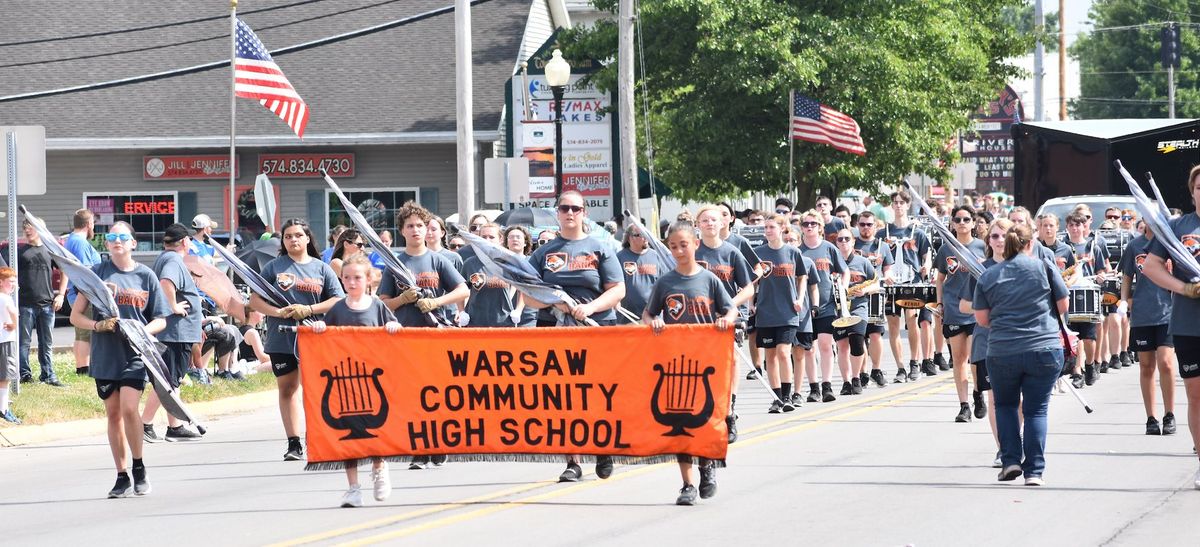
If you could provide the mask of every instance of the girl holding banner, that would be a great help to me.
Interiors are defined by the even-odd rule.
[[[520,325],[524,308],[520,293],[503,279],[488,275],[479,256],[475,254],[464,262],[461,270],[470,290],[470,295],[465,306],[465,311],[459,314],[457,324],[471,327],[512,327]],[[494,223],[487,223],[476,230],[476,235],[494,245],[499,245],[500,227]]]
[[[292,304],[279,308],[268,303],[258,294],[251,294],[250,307],[266,315],[267,324],[265,350],[270,357],[278,389],[278,403],[287,441],[284,461],[297,461],[305,456],[298,432],[303,413],[299,390],[300,386],[299,363],[296,347],[296,333],[280,331],[280,326],[294,326],[298,321],[327,312],[344,294],[340,283],[330,266],[322,262],[315,246],[310,228],[306,220],[294,217],[283,224],[280,256],[265,265],[261,272],[262,277],[280,291]]]
[[[667,324],[685,324],[714,323],[718,330],[725,330],[731,327],[738,318],[738,311],[719,279],[697,263],[695,257],[698,246],[694,226],[687,222],[677,222],[668,231],[668,246],[677,262],[675,269],[663,275],[654,285],[642,316],[642,322],[649,325],[658,333]],[[677,505],[694,505],[698,494],[700,498],[711,498],[716,494],[715,467],[724,465],[723,461],[714,461],[700,458],[700,479],[698,492],[692,477],[693,456],[681,454],[678,458],[683,485],[676,501]]]
[[[95,379],[97,394],[104,403],[109,445],[118,474],[115,485],[108,494],[109,498],[125,497],[130,494],[147,495],[151,490],[143,460],[143,427],[138,409],[146,379],[145,363],[133,353],[118,333],[118,317],[103,317],[95,306],[88,315],[88,297],[81,291],[74,302],[70,319],[73,327],[94,332],[91,339],[89,375]],[[104,237],[109,259],[91,268],[113,294],[121,318],[144,322],[146,332],[152,334],[162,331],[166,326],[165,316],[171,311],[163,297],[159,280],[152,270],[133,259],[132,252],[137,246],[136,235],[128,222],[116,221]],[[127,471],[127,447],[132,459],[132,481]]]

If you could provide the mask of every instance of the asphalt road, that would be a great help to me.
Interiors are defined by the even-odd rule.
[[[285,448],[276,409],[265,408],[211,422],[208,438],[197,443],[150,444],[145,455],[154,491],[144,498],[103,499],[114,478],[107,443],[100,437],[0,450],[4,544],[99,545],[147,541],[168,542],[174,547],[194,545],[330,544],[489,545],[764,545],[1200,545],[1200,494],[1190,483],[1197,468],[1180,403],[1179,435],[1146,437],[1135,371],[1122,369],[1083,391],[1097,411],[1089,416],[1069,394],[1053,397],[1045,487],[996,482],[991,463],[995,449],[986,421],[953,424],[957,407],[948,373],[914,383],[877,388],[827,404],[807,404],[792,414],[767,415],[767,394],[755,383],[743,382],[739,401],[743,439],[730,447],[729,468],[719,471],[717,496],[691,508],[672,505],[680,484],[676,465],[619,466],[610,480],[596,480],[588,464],[584,480],[573,485],[553,483],[562,466],[550,464],[452,463],[437,469],[409,471],[393,463],[391,499],[378,504],[366,489],[366,505],[358,510],[337,508],[346,483],[342,472],[304,472],[302,463],[280,460]]]

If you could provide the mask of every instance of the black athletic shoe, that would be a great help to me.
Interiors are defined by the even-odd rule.
[[[284,461],[298,461],[304,459],[304,450],[302,444],[297,440],[289,440],[287,449],[283,457]]]
[[[771,403],[768,409],[768,414],[779,414],[782,410],[782,404],[779,400],[775,400],[771,402]]]
[[[431,467],[430,456],[414,456],[411,460],[409,466],[409,470],[422,470]]]
[[[1152,416],[1148,418],[1146,424],[1146,435],[1153,435],[1157,436],[1162,434],[1158,420]]]
[[[807,397],[806,401],[811,403],[820,401],[821,397],[819,388],[817,384],[810,384],[810,391]]]
[[[46,380],[42,380],[41,382],[47,385],[54,387],[64,387],[65,384],[61,382],[56,378],[51,378]]]
[[[1109,367],[1108,367],[1110,371],[1120,370],[1122,367],[1122,363],[1118,355],[1114,355],[1110,359],[1109,363]]]
[[[917,361],[911,359],[909,363],[908,380],[911,381],[916,381],[919,377]]]
[[[909,379],[907,372],[902,368],[899,368],[893,381],[893,383],[906,383]]]
[[[851,393],[855,395],[862,394],[863,388],[863,381],[859,378],[853,378],[851,381]]]
[[[727,440],[728,444],[732,444],[736,442],[738,438],[737,417],[735,414],[730,414],[726,416],[727,432],[728,430]]]
[[[1085,380],[1083,375],[1075,373],[1070,374],[1072,386],[1077,389],[1082,389],[1085,384]]]
[[[761,373],[761,369],[755,368],[747,373],[746,378],[748,380],[756,380]]]
[[[20,383],[31,383],[33,382],[33,378],[31,374],[26,374],[28,375],[21,375],[20,378]]]
[[[1164,415],[1162,423],[1162,435],[1171,435],[1176,433],[1176,422],[1174,414],[1169,412]]]
[[[844,396],[852,394],[852,384],[849,382],[843,382],[843,385],[840,391],[840,395]]]
[[[858,377],[858,382],[861,387],[865,388],[870,384],[871,380],[871,375],[865,372],[861,372]]]
[[[870,372],[869,378],[875,382],[878,387],[882,388],[887,386],[888,383],[881,369],[875,369]]]
[[[82,367],[77,367],[74,372],[78,375],[86,376],[88,375],[90,371],[90,367],[89,366],[86,366]]]
[[[1108,361],[1101,359],[1097,364],[1098,373],[1107,373],[1109,370]]]
[[[977,419],[984,419],[987,415],[987,407],[984,401],[983,395],[981,391],[977,390],[973,392],[974,417]]]
[[[684,484],[680,491],[676,501],[676,505],[685,506],[691,506],[695,505],[697,498],[697,491],[695,487],[689,484]]]
[[[434,467],[440,467],[444,465],[447,461],[448,457],[444,453],[439,455],[434,455],[430,456],[430,464]]]
[[[186,424],[182,424],[175,427],[168,426],[165,435],[166,440],[173,442],[184,441],[195,441],[200,439],[201,437],[200,433],[186,426]]]
[[[136,467],[132,469],[132,473],[134,488],[134,493],[138,496],[143,496],[149,494],[151,491],[151,486],[146,476],[146,470],[144,467],[138,468]]]
[[[836,400],[830,382],[821,382],[822,398],[822,402],[832,402]]]
[[[795,408],[801,407],[803,402],[804,398],[801,394],[795,392],[790,396],[790,401],[791,405]]]
[[[950,364],[946,360],[940,352],[935,354],[933,362],[939,370],[944,371],[950,370],[951,368]]]
[[[165,440],[163,438],[157,435],[152,424],[143,424],[144,434],[144,441],[149,443],[153,443]]]
[[[700,476],[699,493],[700,499],[708,499],[714,497],[717,491],[717,484],[715,478],[715,466],[711,464],[701,465],[699,470]]]
[[[793,412],[797,407],[789,402],[791,401],[783,401],[781,407],[781,408],[784,413]]]
[[[960,410],[955,419],[955,423],[966,423],[971,421],[971,411],[969,407],[966,403],[960,403]]]
[[[613,460],[611,456],[605,455],[596,456],[595,472],[598,478],[603,479],[607,479],[612,475],[613,469]]]
[[[582,471],[580,466],[575,463],[568,463],[567,467],[560,475],[558,479],[559,482],[576,482],[582,477]]]
[[[109,499],[126,497],[135,491],[134,490],[131,480],[127,474],[120,474],[117,479],[112,489],[108,492],[107,496]]]
[[[1087,386],[1091,386],[1095,384],[1097,380],[1097,376],[1096,367],[1092,364],[1086,364],[1084,368],[1084,382]]]
[[[1127,351],[1121,353],[1119,357],[1120,362],[1122,367],[1130,367],[1133,363],[1133,359],[1131,353]]]
[[[926,359],[921,362],[921,372],[927,376],[936,376],[938,372],[937,373],[937,368],[932,359]]]

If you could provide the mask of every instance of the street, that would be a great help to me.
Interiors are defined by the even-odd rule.
[[[1200,529],[1189,519],[1200,510],[1200,494],[1191,487],[1196,465],[1181,403],[1178,435],[1146,437],[1135,370],[1121,369],[1084,392],[1097,412],[1088,416],[1069,393],[1052,398],[1045,487],[996,482],[991,464],[995,448],[985,420],[953,424],[957,407],[949,372],[908,384],[894,384],[826,404],[810,403],[790,414],[767,415],[768,397],[757,382],[742,382],[738,404],[742,439],[730,447],[727,469],[718,471],[719,494],[690,508],[673,505],[680,483],[676,464],[618,466],[610,480],[598,481],[587,464],[583,481],[571,485],[553,482],[562,468],[558,464],[452,463],[436,469],[413,471],[392,463],[393,496],[382,504],[371,499],[368,470],[361,469],[365,502],[362,509],[338,509],[345,482],[343,472],[304,472],[302,463],[281,461],[285,446],[276,409],[270,406],[211,421],[207,438],[199,442],[148,445],[145,457],[154,491],[146,498],[103,499],[114,478],[106,441],[97,437],[0,450],[0,467],[4,475],[5,542],[10,544],[73,545],[158,540],[174,545],[361,544],[457,545],[469,542],[508,545],[794,544],[811,545],[1196,545]]]

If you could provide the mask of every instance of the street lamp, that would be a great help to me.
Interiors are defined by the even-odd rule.
[[[563,185],[562,166],[562,125],[563,121],[562,114],[562,103],[565,87],[569,82],[571,76],[569,63],[564,60],[559,49],[555,49],[552,54],[552,58],[545,66],[545,78],[552,91],[555,103],[555,136],[556,140],[555,155],[555,194],[556,198],[561,194]]]

